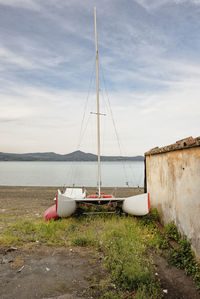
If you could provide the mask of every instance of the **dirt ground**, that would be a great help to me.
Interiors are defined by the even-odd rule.
[[[4,299],[9,298],[53,298],[65,295],[65,298],[88,298],[87,293],[91,278],[96,278],[97,280],[103,276],[103,271],[94,256],[94,254],[87,249],[83,248],[80,249],[76,248],[47,248],[41,246],[38,248],[30,249],[19,249],[15,250],[9,249],[1,249],[0,254],[0,270],[0,298]]]
[[[21,248],[3,247],[0,246],[0,298],[4,299],[17,298],[31,298],[57,298],[62,299],[87,298],[91,298],[88,291],[91,282],[94,279],[98,280],[107,275],[102,268],[100,260],[95,255],[93,250],[75,247],[50,248],[44,246],[38,245],[33,248],[25,246]],[[42,213],[54,202],[52,200],[56,193],[57,188],[45,187],[6,187],[0,186],[0,230],[4,228],[8,223],[16,220],[20,216],[21,217],[34,219],[41,218]],[[155,275],[160,279],[163,291],[163,298],[177,299],[180,298],[200,298],[200,297],[192,280],[184,274],[184,272],[173,267],[169,267],[165,259],[154,254],[153,259],[157,268]],[[117,192],[116,196],[127,196],[138,193],[142,193],[143,189],[131,188],[120,188]],[[117,191],[106,187],[106,192]],[[91,188],[89,191],[94,192]]]
[[[160,280],[163,291],[164,298],[173,299],[190,299],[188,298],[195,299],[200,298],[200,294],[198,293],[194,284],[194,283],[191,278],[187,277],[184,272],[184,271],[178,269],[172,266],[169,267],[167,262],[163,257],[156,255],[153,256],[154,264],[156,265],[157,269],[156,275]],[[165,293],[165,290],[167,290],[167,293]]]

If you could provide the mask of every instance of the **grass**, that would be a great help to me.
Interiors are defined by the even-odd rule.
[[[55,221],[45,222],[41,220],[19,220],[15,223],[9,224],[7,228],[2,231],[0,235],[0,243],[3,246],[21,246],[28,243],[33,245],[38,244],[49,246],[77,246],[94,248],[97,255],[101,257],[102,263],[109,274],[107,278],[97,282],[92,281],[90,290],[91,296],[100,293],[102,298],[122,298],[124,294],[134,292],[134,298],[161,298],[161,292],[160,283],[154,274],[155,270],[151,257],[149,249],[152,249],[158,253],[166,255],[170,263],[177,267],[185,270],[186,274],[191,275],[196,283],[198,288],[200,288],[200,271],[199,266],[194,257],[189,242],[181,238],[174,225],[170,224],[166,227],[163,234],[157,229],[156,222],[159,216],[155,210],[145,217],[138,218],[127,216],[120,216],[115,214],[105,215],[106,214],[74,217]],[[170,248],[169,239],[175,240],[180,246],[176,249]]]
[[[21,246],[28,243],[33,244],[41,244],[49,246],[78,246],[91,247],[96,249],[97,255],[102,256],[103,265],[109,274],[108,278],[97,283],[93,282],[90,291],[93,296],[95,292],[102,293],[102,298],[121,298],[122,294],[134,291],[137,296],[143,294],[145,298],[154,298],[158,297],[160,290],[158,281],[154,278],[154,267],[146,252],[147,248],[144,236],[148,236],[149,232],[147,227],[140,225],[139,221],[134,217],[130,217],[114,215],[103,215],[82,216],[55,221],[45,222],[41,220],[31,221],[33,220],[21,220],[11,224],[0,234],[0,243],[5,246],[11,245],[14,246]]]
[[[194,253],[191,248],[191,243],[184,237],[182,238],[175,225],[172,221],[165,228],[165,232],[170,239],[177,241],[178,245],[179,245],[178,248],[171,248],[169,249],[167,259],[168,257],[168,262],[172,265],[176,266],[177,268],[182,269],[185,271],[186,275],[190,275],[193,279],[197,286],[197,288],[200,292],[200,264],[196,261]]]

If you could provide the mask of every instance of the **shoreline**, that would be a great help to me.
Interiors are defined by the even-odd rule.
[[[14,222],[21,218],[28,219],[37,219],[41,218],[45,210],[55,203],[53,200],[55,198],[58,188],[62,191],[64,191],[66,187],[59,187],[27,186],[0,186],[0,210],[1,216],[0,227],[0,231],[9,222]],[[138,194],[144,193],[144,189],[131,187],[119,188],[106,187],[102,188],[102,192],[110,193],[117,197],[127,197]],[[88,187],[87,190],[90,193],[97,191],[96,187]]]
[[[16,195],[22,195],[24,191],[26,193],[28,190],[30,193],[29,197],[34,194],[34,190],[37,194],[39,192],[42,196],[41,200],[42,199],[46,198],[47,193],[49,195],[56,193],[59,188],[62,192],[67,188],[71,188],[73,187],[67,186],[18,186],[4,185],[0,185],[0,202],[1,202],[3,194],[4,194],[4,196],[7,191],[7,197],[9,196],[9,192],[14,193],[12,192],[16,192]],[[133,195],[144,193],[144,187],[103,187],[101,188],[102,192],[111,193],[116,196],[121,197],[127,197]],[[84,188],[89,192],[87,193],[93,193],[97,191],[97,187],[91,187],[77,186],[73,188]],[[117,195],[113,194],[116,193]]]

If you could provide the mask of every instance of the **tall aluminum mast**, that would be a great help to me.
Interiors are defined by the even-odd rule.
[[[97,142],[98,160],[98,193],[99,199],[101,196],[101,172],[100,155],[100,119],[99,102],[99,74],[98,70],[99,66],[98,57],[98,49],[97,36],[97,32],[96,15],[96,6],[94,9],[94,15],[95,33],[95,37],[96,55],[96,77],[97,95]]]

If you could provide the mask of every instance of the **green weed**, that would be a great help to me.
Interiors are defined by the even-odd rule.
[[[105,226],[105,233],[101,247],[105,257],[104,262],[116,286],[125,292],[130,292],[134,290],[136,295],[141,289],[145,290],[146,298],[150,298],[152,295],[155,299],[159,292],[159,284],[155,279],[153,273],[153,266],[150,261],[146,256],[146,246],[144,240],[141,236],[147,234],[146,228],[141,229],[136,219],[129,217],[123,217],[120,224],[113,221],[109,223],[109,227]]]
[[[173,240],[178,241],[181,239],[181,235],[178,231],[176,225],[175,226],[174,222],[171,222],[165,226],[164,230],[166,237]]]
[[[139,217],[137,218],[140,224],[144,226],[148,226],[152,228],[155,228],[156,226],[156,221],[159,221],[159,215],[157,209],[152,209],[149,214],[146,215],[142,217]]]
[[[177,268],[182,269],[184,270],[186,274],[192,276],[197,286],[197,289],[200,290],[200,266],[198,262],[196,261],[194,253],[191,248],[191,243],[187,240],[185,238],[181,239],[180,239],[178,243],[179,245],[178,249],[170,249],[168,255],[168,262],[172,265],[176,266]]]
[[[91,246],[93,242],[89,238],[85,237],[78,237],[72,240],[72,245],[77,246],[83,246],[81,247]]]

